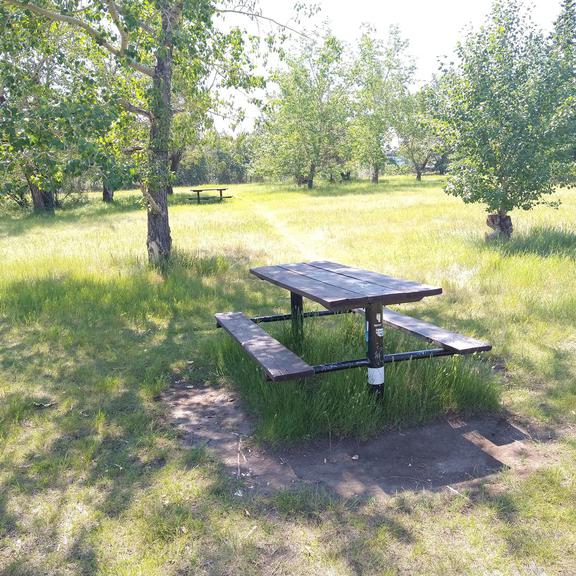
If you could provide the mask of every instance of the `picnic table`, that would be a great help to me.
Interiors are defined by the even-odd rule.
[[[368,383],[380,391],[384,383],[384,367],[385,363],[458,354],[467,354],[490,350],[490,345],[386,308],[389,305],[414,302],[443,293],[441,288],[327,261],[314,261],[252,268],[250,272],[259,278],[289,291],[291,295],[291,313],[248,318],[242,312],[222,313],[216,314],[217,324],[227,330],[260,365],[270,380],[275,381],[307,377],[317,374],[358,367],[368,367]],[[303,322],[305,318],[360,311],[365,315],[367,341],[367,358],[311,366],[264,331],[258,324],[272,321],[291,320],[293,334],[300,340],[303,336]],[[383,338],[385,325],[413,334],[439,346],[435,348],[390,354],[384,352]],[[302,305],[304,297],[321,305],[327,310],[305,312]]]
[[[196,193],[197,204],[200,204],[201,197],[200,194],[204,192],[215,191],[219,191],[219,196],[213,196],[203,197],[207,200],[213,199],[217,199],[220,203],[225,198],[232,198],[232,195],[223,196],[223,192],[229,188],[223,187],[217,187],[215,188],[199,188],[191,189],[191,193],[192,192]],[[195,197],[189,197],[188,200],[193,200]]]

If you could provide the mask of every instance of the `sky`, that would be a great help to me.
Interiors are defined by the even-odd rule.
[[[463,38],[467,27],[479,28],[491,10],[492,0],[308,0],[308,4],[314,2],[322,8],[314,17],[294,23],[294,0],[259,0],[260,12],[265,16],[307,32],[327,24],[335,36],[353,46],[360,35],[363,24],[370,24],[383,39],[390,25],[398,25],[403,38],[409,41],[409,54],[415,59],[416,69],[414,83],[418,85],[429,81],[438,70],[438,59],[451,56],[458,41]],[[525,4],[532,7],[532,16],[536,25],[549,32],[560,11],[560,0],[525,0]],[[236,94],[232,99],[245,111],[246,119],[234,130],[226,120],[216,120],[216,127],[225,131],[250,130],[258,113],[258,109],[250,105],[242,95]],[[232,18],[234,24],[246,24],[246,19],[236,21]],[[262,21],[262,29],[270,30]]]
[[[321,12],[312,20],[320,24],[326,20],[335,36],[352,44],[359,35],[362,23],[368,23],[384,36],[390,25],[394,24],[398,25],[402,34],[410,43],[410,52],[417,62],[417,82],[430,81],[432,74],[438,70],[438,57],[451,54],[458,40],[463,37],[463,32],[468,25],[478,28],[483,22],[490,11],[493,0],[319,0]],[[550,30],[560,10],[560,0],[533,0],[525,3],[533,8],[533,17],[536,23],[545,30]],[[293,14],[293,2],[284,0],[260,0],[260,5],[263,14],[283,22],[288,22]]]

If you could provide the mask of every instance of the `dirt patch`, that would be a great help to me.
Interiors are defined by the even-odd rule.
[[[468,419],[448,418],[423,426],[402,431],[391,431],[365,441],[345,439],[335,441],[323,440],[294,447],[275,449],[259,447],[252,441],[253,423],[234,394],[227,390],[205,387],[199,384],[172,388],[165,393],[164,399],[169,405],[171,422],[184,433],[184,442],[188,445],[205,446],[221,461],[230,474],[244,480],[248,489],[263,492],[293,487],[300,484],[320,484],[344,497],[389,495],[408,490],[460,490],[490,477],[508,467],[522,474],[551,462],[552,456],[542,448],[544,443],[555,438],[551,431],[535,431],[506,417],[488,416]]]

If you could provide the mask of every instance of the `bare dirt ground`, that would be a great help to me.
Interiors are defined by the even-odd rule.
[[[384,497],[408,490],[447,490],[455,492],[475,486],[508,467],[521,474],[552,462],[553,454],[543,446],[556,437],[552,430],[534,428],[515,421],[508,415],[492,415],[472,418],[450,417],[422,426],[399,431],[389,431],[368,440],[324,440],[283,448],[268,448],[257,445],[252,438],[253,422],[234,393],[198,384],[172,387],[162,397],[169,407],[170,421],[182,432],[184,444],[192,446],[203,446],[221,462],[230,475],[243,480],[247,488],[262,493],[305,485],[318,484],[343,497]]]

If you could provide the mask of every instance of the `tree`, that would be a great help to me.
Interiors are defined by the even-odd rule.
[[[559,69],[565,91],[564,100],[570,120],[566,125],[569,134],[572,138],[572,159],[576,163],[576,115],[570,113],[570,108],[574,108],[574,99],[576,95],[576,0],[563,0],[560,14],[555,23],[552,38],[551,57],[556,63]],[[574,182],[574,174],[570,174],[568,182]]]
[[[423,173],[429,163],[433,160],[435,152],[440,149],[440,142],[433,125],[428,108],[428,102],[430,98],[430,89],[421,89],[413,94],[407,93],[398,103],[395,119],[395,130],[399,139],[399,154],[411,163],[416,174],[416,179],[420,181]]]
[[[105,53],[115,60],[120,75],[138,74],[148,82],[142,106],[129,101],[124,103],[126,108],[149,119],[150,124],[146,166],[142,188],[148,204],[148,222],[147,245],[149,261],[155,264],[168,260],[172,242],[169,223],[167,197],[170,180],[170,147],[172,123],[175,110],[173,104],[173,79],[180,73],[187,78],[188,83],[201,87],[211,70],[217,66],[222,83],[228,86],[239,85],[251,88],[255,78],[245,54],[245,36],[238,27],[223,31],[214,26],[214,16],[231,11],[242,13],[242,10],[217,8],[208,0],[125,0],[121,3],[111,0],[86,5],[78,0],[52,0],[42,1],[1,0],[2,5],[14,10],[17,18],[36,17],[30,19],[33,26],[38,26],[38,21],[46,23],[56,22],[64,24],[81,33],[91,44],[92,52],[100,54]],[[245,12],[251,17],[258,16],[249,5]]]
[[[570,141],[574,139],[570,131],[574,118],[574,91],[568,90],[560,59],[553,56],[552,45],[534,25],[518,0],[495,2],[487,23],[476,33],[471,32],[456,50],[458,64],[445,69],[440,115],[454,151],[452,165],[446,189],[447,193],[460,197],[467,203],[482,201],[490,212],[487,222],[497,235],[508,239],[512,233],[512,223],[509,212],[517,207],[526,210],[545,202],[544,197],[552,193],[558,178],[569,170]]]
[[[294,177],[298,183],[313,187],[315,177],[320,172],[333,173],[344,156],[343,149],[346,139],[346,122],[348,114],[348,101],[342,63],[342,45],[335,37],[328,35],[320,45],[310,40],[303,42],[299,54],[287,58],[287,70],[278,72],[274,77],[278,87],[278,93],[266,102],[265,114],[258,129],[255,168],[257,173]]]
[[[397,103],[406,91],[406,87],[413,74],[414,66],[412,60],[405,55],[408,43],[401,38],[398,28],[390,27],[387,43],[373,38],[373,30],[369,29],[360,37],[357,57],[352,65],[349,82],[354,87],[353,106],[353,116],[350,127],[353,157],[359,165],[370,169],[372,183],[378,184],[380,171],[385,165],[387,148],[390,148],[393,132],[393,121]]]
[[[59,203],[59,194],[65,179],[78,175],[98,160],[98,140],[109,128],[117,111],[107,87],[99,87],[98,70],[86,62],[85,55],[79,47],[77,35],[57,24],[46,29],[30,27],[26,21],[6,18],[4,22],[7,34],[3,34],[0,41],[3,56],[0,60],[1,105],[0,110],[0,164],[3,173],[1,191],[22,206],[27,204],[28,191],[35,211],[52,213]]]
[[[180,168],[176,176],[176,182],[181,185],[195,185],[207,183],[214,183],[225,184],[246,182],[252,157],[250,136],[242,132],[236,136],[218,134],[215,130],[209,130],[203,137],[198,145],[185,152],[181,161]]]

